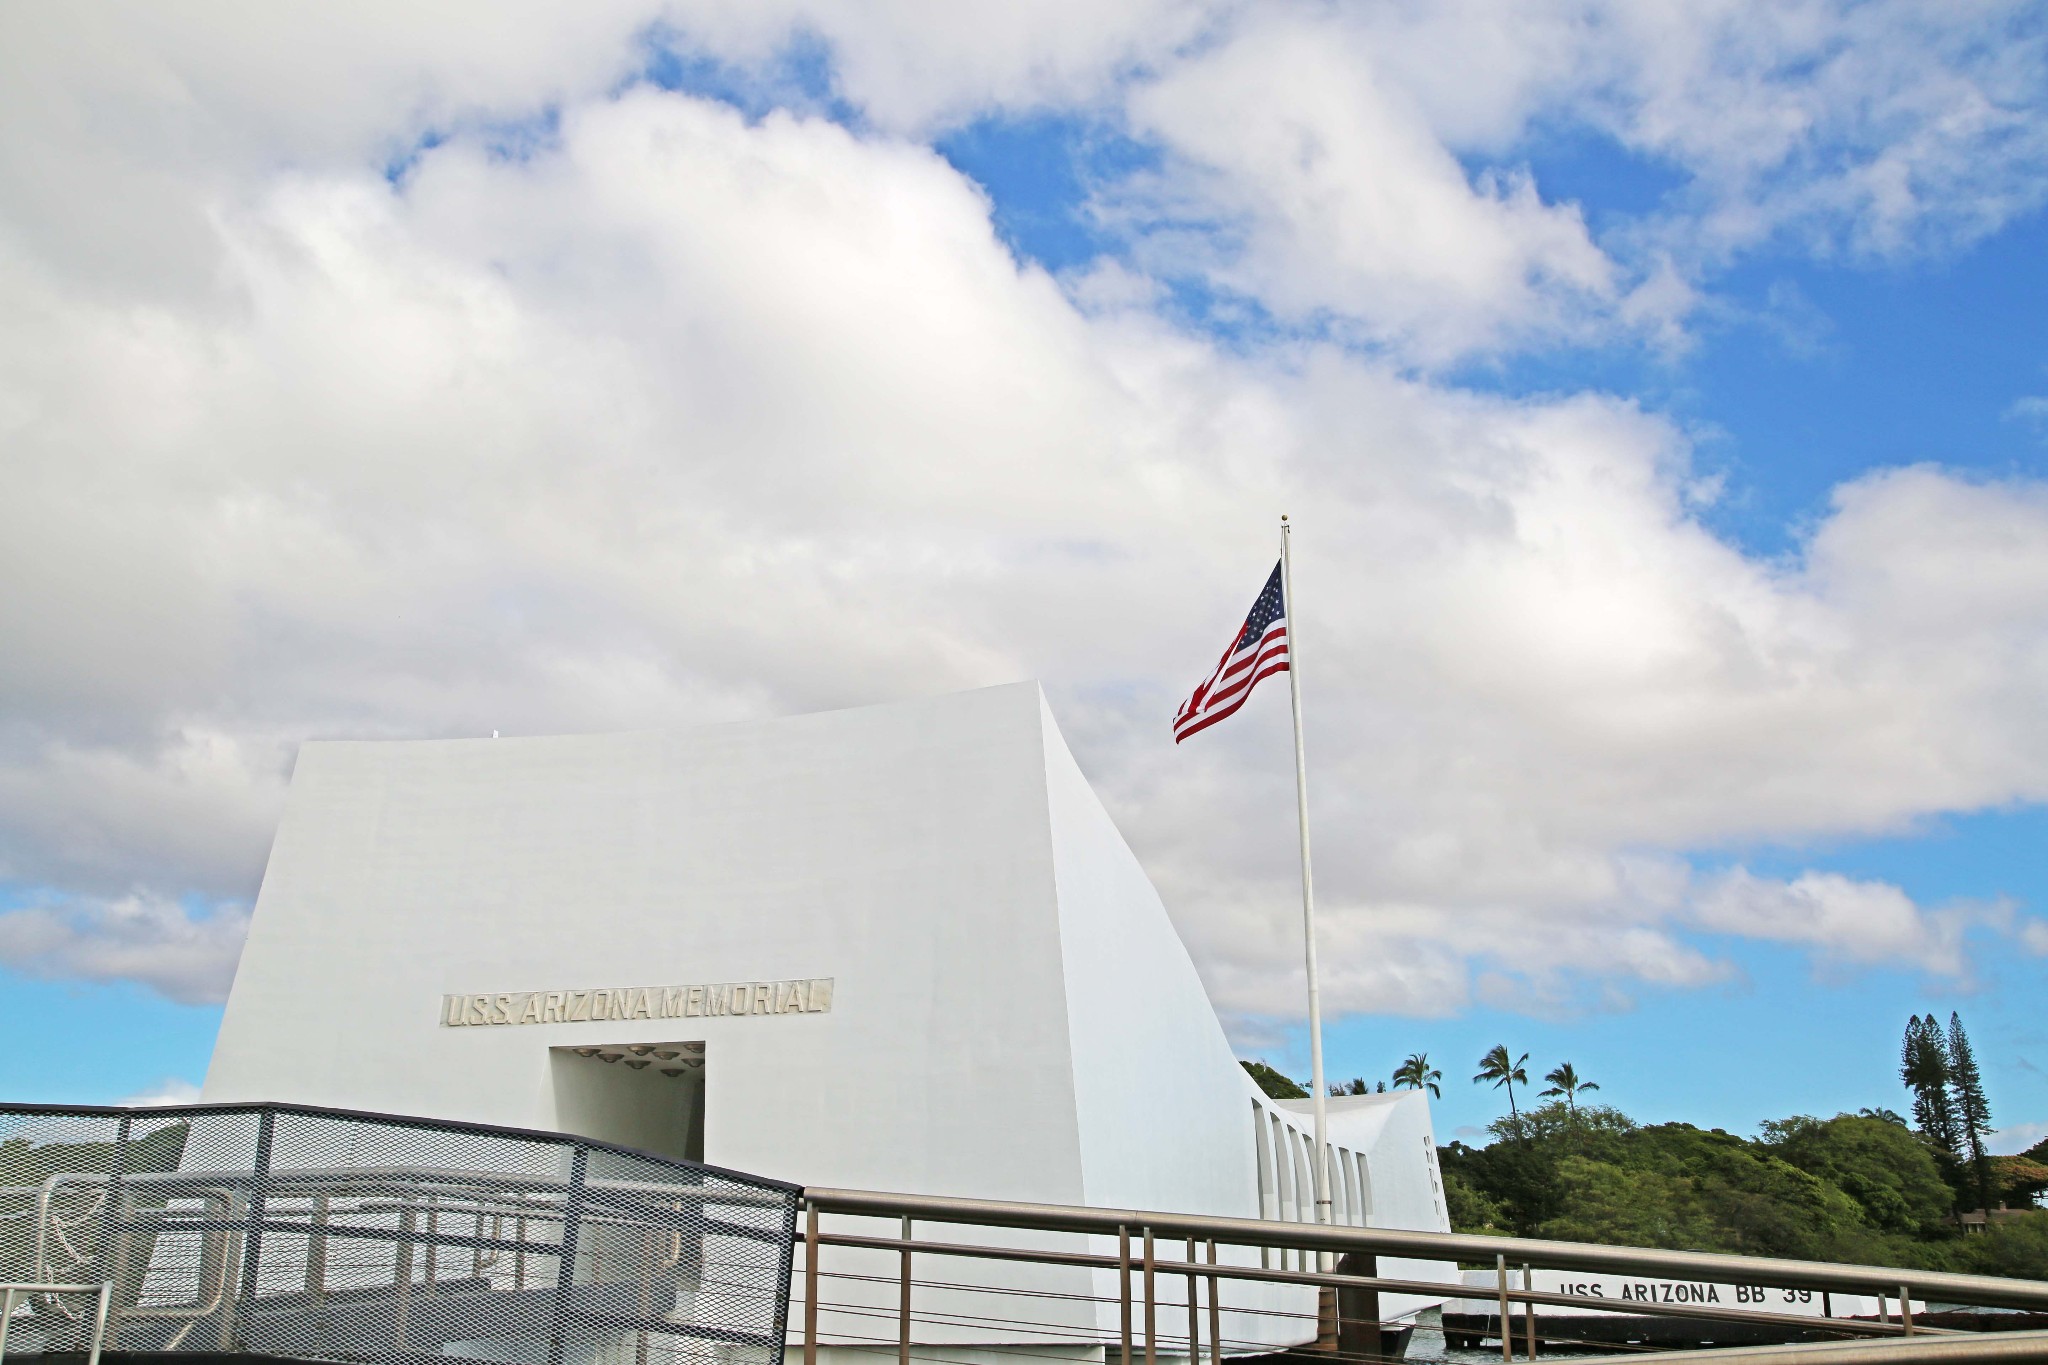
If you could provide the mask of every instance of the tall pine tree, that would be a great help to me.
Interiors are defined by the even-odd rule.
[[[1950,1062],[1946,1041],[1932,1013],[1925,1017],[1911,1016],[1905,1031],[1902,1050],[1901,1079],[1913,1095],[1913,1115],[1919,1131],[1941,1152],[1959,1161],[1963,1141],[1950,1086]]]
[[[1980,1207],[1988,1210],[1990,1203],[1990,1178],[1988,1158],[1982,1140],[1991,1130],[1988,1104],[1973,1053],[1958,1014],[1952,1012],[1947,1040],[1949,1090],[1958,1126],[1975,1173]]]

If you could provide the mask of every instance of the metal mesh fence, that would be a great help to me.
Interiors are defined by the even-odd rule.
[[[142,1109],[0,1106],[0,1281],[113,1284],[106,1350],[154,1352],[248,1352],[319,1360],[389,1362],[451,1357],[533,1365],[782,1365],[799,1188],[569,1136],[282,1105],[222,1105]],[[92,1314],[60,1296],[26,1296],[15,1310],[8,1353],[84,1350]]]

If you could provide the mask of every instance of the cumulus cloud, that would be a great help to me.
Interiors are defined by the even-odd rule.
[[[138,981],[181,1003],[218,1003],[225,998],[248,926],[247,907],[223,904],[195,914],[183,905],[144,892],[105,900],[63,899],[0,912],[0,964],[34,977]]]
[[[2037,1121],[2010,1125],[1996,1130],[1986,1137],[1986,1150],[1994,1155],[2016,1155],[2024,1152],[2044,1140],[2048,1140],[2048,1121]]]
[[[1837,877],[1699,876],[1692,858],[1754,841],[1897,832],[1930,813],[2047,798],[2048,489],[1924,468],[1873,473],[1840,488],[1797,556],[1751,558],[1699,522],[1689,441],[1672,422],[1608,395],[1500,398],[1416,378],[1409,360],[1626,309],[1639,278],[1535,185],[1469,173],[1451,152],[1534,116],[1539,94],[1457,117],[1376,49],[1366,83],[1309,59],[1299,13],[1233,28],[1176,8],[1189,50],[1147,48],[1114,25],[1037,38],[1046,66],[939,61],[908,28],[834,69],[848,99],[891,84],[905,103],[865,129],[624,85],[657,12],[620,7],[547,48],[560,15],[464,54],[436,22],[393,17],[389,54],[344,40],[302,84],[149,22],[105,36],[126,86],[75,54],[50,68],[72,123],[0,120],[13,178],[0,222],[0,697],[0,876],[37,897],[0,921],[6,962],[21,971],[144,980],[181,1000],[219,998],[300,738],[576,731],[786,713],[1035,676],[1179,920],[1223,1008],[1249,1021],[1290,1012],[1298,966],[1288,734],[1277,696],[1177,750],[1164,723],[1273,560],[1272,512],[1294,512],[1329,1002],[1336,1009],[1554,1008],[1724,980],[1718,934],[1792,943],[1827,963],[1963,972],[1969,935],[2004,923]],[[1073,286],[1011,256],[981,191],[908,133],[968,102],[1098,98],[1127,82],[1133,119],[1182,150],[1182,198],[1237,215],[1202,267],[1293,310],[1351,315],[1393,354],[1328,341],[1228,347],[1161,317],[1143,258]],[[1447,266],[1350,172],[1368,155],[1474,259]],[[780,43],[787,29],[707,9],[676,30],[743,56]],[[1299,50],[1302,81],[1234,128],[1209,105],[1256,89],[1262,60]],[[1264,164],[1294,124],[1343,151],[1332,163]],[[861,40],[851,9],[818,29],[851,53]],[[91,154],[44,163],[36,138]]]
[[[1545,0],[1505,10],[1485,3],[1363,6],[1273,5],[1234,10],[1211,21],[1211,39],[1152,64],[1125,98],[1132,129],[1167,152],[1167,168],[1116,188],[1107,201],[1155,266],[1199,275],[1296,323],[1340,324],[1421,364],[1536,344],[1639,334],[1668,349],[1685,345],[1682,326],[1721,267],[1762,245],[1791,243],[1821,255],[1880,259],[1948,249],[1981,237],[2042,204],[2048,179],[2048,35],[2017,0],[1932,11],[1913,0],[1647,5],[1628,0]],[[1609,219],[1597,241],[1577,204],[1552,199],[1532,167],[1558,133],[1586,139],[1667,183],[1657,204]]]
[[[1481,157],[1513,156],[1559,126],[1590,133],[1671,173],[1670,213],[1652,215],[1664,243],[1710,259],[1781,236],[1821,250],[1883,255],[1945,247],[1974,238],[2041,204],[2048,138],[2042,127],[2048,37],[2024,0],[1933,8],[1908,0],[1716,1],[1704,4],[1643,4],[1620,0],[1541,0],[1505,12],[1476,0],[1310,11],[1319,22],[1368,46],[1378,69],[1408,92],[1448,146]]]
[[[1758,939],[1811,945],[1842,962],[1865,964],[1893,962],[1915,964],[1933,974],[1960,976],[1966,969],[1962,931],[1973,921],[2001,918],[1997,908],[1951,907],[1931,912],[1921,909],[1896,886],[1812,871],[1789,881],[1758,878],[1740,867],[1715,878],[1693,901],[1692,921],[1708,931]]]
[[[167,1077],[141,1092],[116,1101],[121,1106],[140,1106],[182,1105],[198,1103],[202,1089],[196,1084],[178,1077]]]
[[[1618,294],[1615,267],[1592,242],[1576,207],[1544,203],[1527,173],[1490,174],[1475,184],[1405,90],[1379,77],[1367,47],[1294,12],[1272,11],[1224,44],[1180,64],[1134,92],[1128,108],[1137,131],[1170,149],[1168,168],[1123,188],[1119,212],[1145,240],[1144,258],[1156,268],[1200,272],[1296,321],[1332,315],[1361,321],[1371,336],[1425,359],[1442,360],[1489,346],[1503,335],[1554,330],[1582,310],[1611,308]]]

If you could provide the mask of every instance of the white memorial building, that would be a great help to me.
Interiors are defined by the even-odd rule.
[[[1269,1102],[1242,1071],[1157,894],[1075,764],[1035,683],[1022,683],[898,704],[693,730],[494,740],[310,742],[302,747],[202,1096],[210,1101],[275,1100],[563,1131],[809,1185],[1311,1221],[1308,1104]],[[1329,1102],[1337,1221],[1448,1231],[1426,1096],[1414,1091]],[[1449,1282],[1451,1267],[1385,1261],[1382,1273]]]

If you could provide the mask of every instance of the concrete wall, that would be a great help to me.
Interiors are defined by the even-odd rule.
[[[283,1098],[549,1128],[560,1122],[548,1049],[688,1037],[706,1043],[705,1159],[814,1183],[1077,1200],[1081,1190],[1035,686],[1022,685],[904,705],[667,734],[304,746],[206,1083],[206,1099]],[[442,993],[833,976],[837,982],[830,1013],[451,1029],[439,1024]]]
[[[274,1099],[564,1130],[814,1185],[1250,1215],[1260,1210],[1253,1096],[1158,897],[1069,754],[1034,683],[887,706],[679,732],[473,741],[309,743],[303,747],[203,1094],[207,1100]],[[446,1028],[442,995],[830,977],[835,984],[829,1012]],[[702,1085],[595,1061],[570,1049],[701,1043]],[[960,1262],[950,1277],[1087,1294],[1087,1272]],[[1375,1189],[1419,1185],[1415,1134],[1387,1119],[1372,1130],[1390,1144]],[[1244,1319],[1230,1334],[1275,1342],[1299,1337],[1276,1320]],[[894,1258],[846,1256],[839,1268],[893,1275]],[[893,1305],[893,1289],[850,1286],[839,1297]],[[1105,1310],[1076,1302],[1071,1323],[1103,1328]],[[1413,1192],[1384,1205],[1393,1217],[1424,1216]],[[826,1331],[873,1332],[873,1324],[828,1315]],[[959,1343],[990,1339],[966,1327],[937,1335]],[[1262,1288],[1241,1303],[1292,1302]]]

